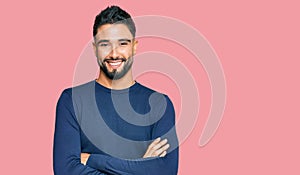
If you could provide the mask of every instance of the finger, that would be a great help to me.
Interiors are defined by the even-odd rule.
[[[159,157],[163,157],[166,156],[167,152],[168,151],[164,151]]]
[[[162,141],[158,143],[154,146],[153,147],[152,149],[155,150],[157,150],[166,144],[167,144],[168,140],[166,139],[162,140]]]
[[[151,153],[152,155],[153,151],[156,151],[151,149],[162,140],[161,139],[159,136],[158,138],[157,138],[149,145],[147,150],[146,151],[145,155],[143,156],[144,158],[149,156],[150,157],[151,157]]]
[[[160,155],[170,147],[169,143],[168,145],[167,143],[166,145],[156,151],[155,151],[153,155],[155,156],[159,156]]]
[[[150,149],[154,146],[160,142],[161,138],[159,137],[153,141],[148,147]]]
[[[165,145],[167,143],[167,139],[165,139],[155,145],[149,150],[149,154],[154,156],[158,156],[159,155],[155,153],[155,152]]]
[[[166,139],[162,140],[162,141],[158,143],[149,150],[149,154],[155,156],[157,156],[160,155],[155,152],[158,151],[161,147],[165,146],[166,143],[167,145],[167,139]]]

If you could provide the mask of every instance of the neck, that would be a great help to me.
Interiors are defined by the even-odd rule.
[[[96,80],[98,83],[110,89],[121,90],[119,89],[124,89],[128,88],[134,84],[136,82],[133,79],[132,72],[130,69],[125,76],[117,80],[114,80],[110,79],[107,77],[106,76],[102,70],[100,70],[100,73],[97,79]]]

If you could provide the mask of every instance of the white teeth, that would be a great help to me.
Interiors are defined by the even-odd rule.
[[[111,66],[117,66],[121,64],[121,62],[113,62],[109,63]]]

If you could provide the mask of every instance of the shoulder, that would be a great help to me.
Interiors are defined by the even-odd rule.
[[[60,96],[59,101],[71,100],[73,95],[74,98],[74,94],[80,94],[77,92],[85,92],[92,87],[93,87],[94,83],[94,81],[92,81],[76,86],[67,88],[63,90]]]
[[[144,94],[149,96],[151,100],[151,97],[156,103],[160,104],[161,102],[165,102],[169,105],[173,106],[172,102],[168,95],[160,92],[151,88],[148,87],[140,83],[138,83],[138,89],[139,89],[138,91]]]
[[[138,88],[137,87],[138,91],[146,94],[154,94],[152,93],[158,94],[162,96],[166,96],[167,98],[167,95],[157,91],[153,89],[142,84],[138,82],[137,81],[138,86],[137,84]]]

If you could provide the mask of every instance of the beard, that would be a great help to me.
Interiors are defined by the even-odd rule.
[[[106,76],[107,77],[112,80],[117,80],[121,78],[128,73],[128,72],[131,68],[133,63],[133,57],[129,57],[128,59],[122,58],[115,58],[117,59],[112,58],[108,59],[104,59],[101,63],[99,59],[98,58],[98,63],[100,67],[100,68]],[[117,69],[113,69],[112,71],[109,71],[105,63],[106,62],[111,60],[121,60],[124,64],[122,69],[118,71]]]

